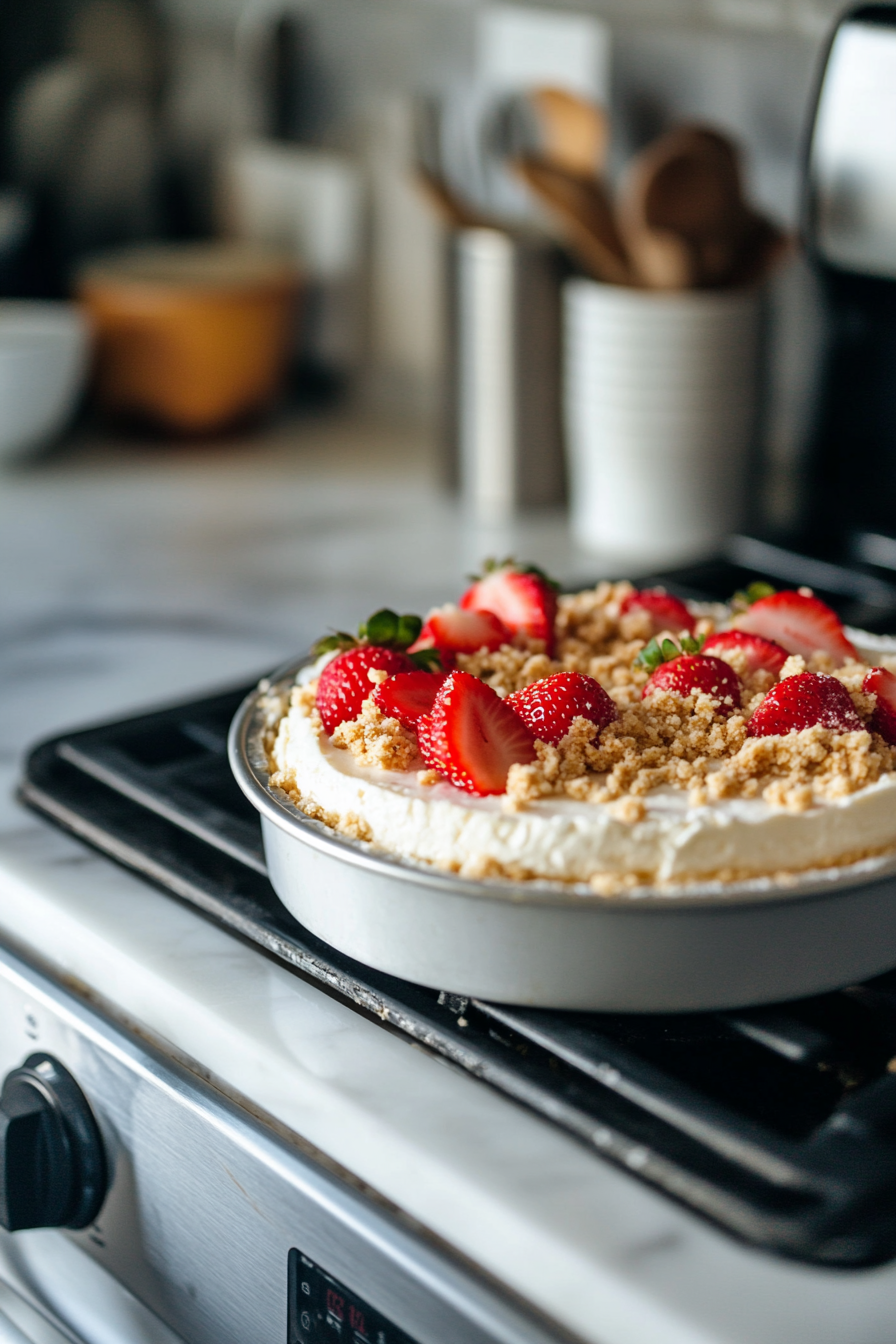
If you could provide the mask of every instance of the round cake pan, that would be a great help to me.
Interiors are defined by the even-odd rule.
[[[282,793],[270,787],[264,743],[272,696],[289,688],[300,664],[248,695],[230,728],[230,761],[239,786],[260,813],[270,880],[282,903],[306,929],[346,955],[386,973],[451,993],[522,1005],[581,1010],[641,1012],[691,1011],[741,1007],[818,993],[864,979],[896,965],[896,860],[877,860],[803,876],[786,885],[760,880],[729,885],[709,883],[663,892],[604,898],[581,888],[504,880],[474,881],[390,857],[304,816]]]

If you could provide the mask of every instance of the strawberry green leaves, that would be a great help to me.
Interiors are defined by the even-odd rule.
[[[388,608],[378,610],[360,625],[357,637],[338,630],[313,644],[312,652],[315,657],[338,650],[343,651],[362,645],[368,645],[400,651],[405,651],[417,640],[423,625],[421,618],[414,614],[400,615]],[[424,670],[441,670],[441,662],[437,649],[428,648],[416,651],[408,656],[415,666]]]
[[[757,602],[776,593],[776,589],[770,584],[764,581],[754,581],[747,586],[745,590],[739,590],[733,595],[730,604],[733,611],[746,611]]]
[[[470,582],[474,584],[480,582],[484,577],[508,569],[522,575],[531,575],[537,578],[548,587],[556,592],[560,592],[560,584],[549,576],[539,567],[533,564],[523,564],[516,562],[515,557],[510,556],[503,559],[498,559],[494,557],[486,558],[482,563],[482,574],[473,574],[468,576]]]
[[[701,651],[705,637],[701,636],[696,638],[684,634],[678,646],[670,638],[664,638],[661,642],[655,637],[641,650],[634,660],[634,665],[652,672],[664,663],[669,662],[683,654],[697,654]]]

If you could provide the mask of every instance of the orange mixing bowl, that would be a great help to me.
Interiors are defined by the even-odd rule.
[[[75,290],[90,312],[96,337],[95,387],[100,404],[108,411],[140,416],[175,432],[197,434],[218,430],[266,407],[278,392],[293,344],[300,280],[293,263],[277,254],[236,244],[135,247],[91,260],[78,273]]]

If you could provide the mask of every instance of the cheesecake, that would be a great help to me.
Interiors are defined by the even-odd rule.
[[[776,593],[761,585],[726,604],[689,604],[661,590],[614,582],[562,596],[540,571],[506,562],[489,568],[456,602],[433,610],[425,622],[384,610],[371,617],[356,638],[340,634],[323,641],[275,713],[268,742],[271,784],[309,818],[392,857],[473,879],[567,885],[601,897],[661,889],[673,894],[695,883],[731,884],[762,876],[784,884],[803,874],[896,855],[896,643],[846,630],[835,613],[808,590]]]

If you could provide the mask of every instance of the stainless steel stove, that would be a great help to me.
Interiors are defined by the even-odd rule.
[[[796,1003],[732,1013],[641,1016],[562,1012],[516,1008],[442,994],[369,970],[316,940],[283,909],[266,878],[259,823],[230,776],[226,755],[226,730],[247,688],[48,742],[30,757],[22,794],[31,806],[232,930],[570,1132],[600,1156],[612,1160],[734,1235],[765,1249],[817,1264],[858,1267],[896,1257],[896,1071],[896,993],[896,971],[860,986]]]
[[[280,906],[267,880],[255,815],[230,779],[225,752],[226,729],[245,687],[55,739],[32,752],[21,788],[26,804],[141,878],[109,889],[84,922],[117,921],[111,956],[90,951],[90,975],[65,971],[65,935],[40,923],[7,855],[3,864],[22,914],[6,914],[0,959],[0,1126],[5,1126],[0,1209],[8,1226],[67,1226],[66,1243],[106,1269],[165,1332],[143,1338],[222,1344],[348,1340],[356,1344],[485,1344],[585,1340],[599,1344],[820,1339],[827,1300],[831,1340],[879,1341],[896,1300],[896,973],[810,1000],[740,1013],[632,1017],[519,1009],[431,992],[354,964],[310,936]],[[245,967],[264,961],[364,1023],[365,1051],[386,1035],[408,1079],[434,1058],[447,1062],[460,1106],[479,1088],[497,1101],[483,1109],[518,1137],[514,1116],[529,1115],[531,1147],[507,1155],[509,1177],[521,1188],[543,1180],[531,1154],[543,1153],[546,1172],[572,1144],[582,1187],[612,1169],[624,1175],[605,1185],[607,1217],[625,1223],[619,1198],[650,1209],[659,1232],[627,1242],[630,1264],[612,1264],[619,1250],[585,1256],[571,1196],[566,1257],[544,1255],[542,1276],[524,1281],[436,1229],[450,1220],[433,1191],[409,1208],[328,1151],[326,1115],[313,1139],[275,1114],[276,1078],[252,1090],[230,1087],[200,1050],[176,1049],[177,1013],[195,1011],[169,987],[156,1031],[126,1007],[120,967],[140,964],[140,947],[126,945],[130,899],[135,927],[182,912],[177,952],[187,958],[193,928],[221,929]],[[48,1305],[24,1249],[53,1234],[20,1230],[0,1238],[0,1253],[35,1306]],[[729,1314],[716,1302],[712,1327],[692,1286],[703,1265],[707,1300],[721,1289],[711,1282],[713,1263],[732,1300]],[[690,1238],[692,1262],[675,1283],[642,1268],[678,1254]],[[592,1322],[570,1308],[587,1261],[595,1280],[582,1295],[598,1304]],[[769,1298],[763,1327],[761,1301],[735,1305],[737,1291]],[[619,1305],[622,1280],[643,1299]],[[370,1146],[379,1144],[379,1118],[370,1114]],[[511,1267],[515,1253],[509,1244],[493,1259]],[[512,1242],[515,1224],[508,1204],[503,1235]],[[836,1334],[841,1319],[855,1322],[851,1335]],[[787,1323],[806,1318],[810,1335]],[[57,861],[75,863],[72,846]]]

